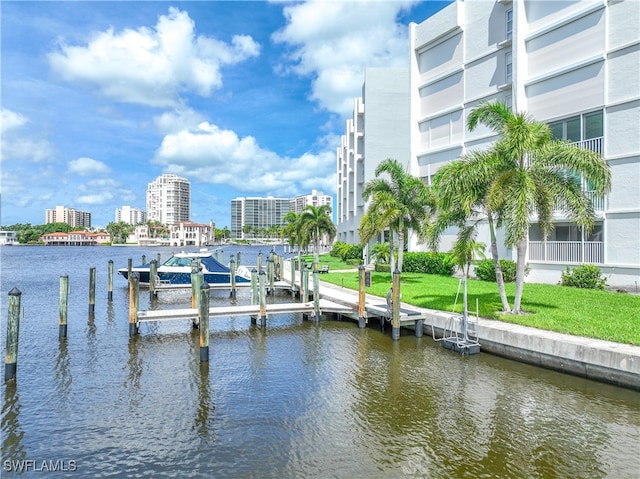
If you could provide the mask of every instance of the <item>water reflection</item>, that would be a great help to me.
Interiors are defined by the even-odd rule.
[[[4,397],[4,401],[2,409],[2,461],[8,460],[17,461],[26,459],[26,453],[22,441],[25,434],[20,422],[20,414],[22,407],[19,397],[18,391],[18,387],[15,381],[11,381],[5,385]]]
[[[59,399],[59,403],[66,404],[68,399],[70,390],[73,380],[70,368],[70,363],[68,355],[67,339],[59,340],[58,352],[54,366],[54,380],[57,396]]]
[[[198,369],[193,376],[196,383],[198,398],[197,409],[195,419],[194,429],[200,438],[203,444],[211,446],[215,445],[215,429],[210,424],[213,420],[215,416],[215,406],[210,389],[209,374],[210,362],[199,362]]]

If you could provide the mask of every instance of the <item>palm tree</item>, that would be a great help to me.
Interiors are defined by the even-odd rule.
[[[611,175],[607,163],[598,153],[580,148],[559,140],[553,140],[548,125],[531,119],[525,112],[514,113],[504,102],[482,103],[469,114],[468,126],[471,131],[480,124],[484,124],[502,136],[485,155],[479,154],[458,160],[466,163],[465,167],[459,169],[457,177],[449,176],[450,190],[460,193],[465,188],[471,188],[493,220],[493,213],[505,230],[505,244],[509,247],[515,247],[517,252],[516,269],[516,288],[513,313],[521,313],[521,303],[524,281],[528,234],[531,216],[537,214],[539,225],[545,237],[549,235],[553,227],[553,211],[558,208],[575,223],[588,231],[593,227],[595,216],[590,198],[583,192],[579,179],[584,178],[591,186],[594,193],[601,196],[607,194],[611,187]]]
[[[309,205],[304,208],[301,214],[301,228],[308,238],[312,240],[314,245],[315,259],[316,264],[319,263],[319,257],[320,241],[322,237],[326,235],[330,243],[335,238],[337,231],[336,227],[331,218],[331,207],[328,205],[323,205],[317,206]]]
[[[389,158],[379,164],[375,171],[375,178],[365,184],[363,191],[363,200],[371,201],[360,222],[359,233],[363,245],[376,235],[389,228],[389,251],[394,252],[394,232],[398,236],[398,258],[396,266],[394,255],[391,253],[391,266],[393,271],[397,269],[402,272],[403,256],[406,236],[409,230],[420,231],[422,222],[428,217],[430,210],[433,206],[430,191],[423,181],[406,172],[397,160]],[[379,178],[385,172],[389,178]]]

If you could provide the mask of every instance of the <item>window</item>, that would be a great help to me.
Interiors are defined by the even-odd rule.
[[[603,137],[603,111],[598,111],[576,116],[553,122],[549,124],[553,138],[566,140],[570,142],[576,142]]]
[[[508,51],[505,55],[505,79],[507,84],[510,84],[512,81],[512,53]]]
[[[512,39],[513,27],[513,11],[514,10],[510,9],[505,12],[505,38],[506,40],[510,40]]]

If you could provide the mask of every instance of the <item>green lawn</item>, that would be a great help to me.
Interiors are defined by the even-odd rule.
[[[351,265],[341,260],[340,258],[331,256],[327,254],[325,255],[320,255],[320,259],[319,268],[326,264],[329,265],[330,271],[343,270],[348,269],[352,269],[357,268],[357,266]],[[302,255],[302,257],[305,261],[308,266],[311,267],[311,263],[314,261],[315,257],[312,253],[311,255]]]
[[[469,309],[475,311],[478,299],[479,316],[553,331],[635,345],[640,345],[640,296],[599,290],[589,290],[542,284],[525,284],[522,307],[531,314],[516,315],[500,314],[501,306],[496,283],[470,280],[468,285]],[[401,279],[401,301],[421,307],[452,312],[459,282],[457,278],[414,273],[403,273]],[[322,280],[352,289],[358,289],[358,275],[356,270],[352,272],[323,274]],[[391,274],[372,272],[372,286],[367,289],[367,293],[384,297],[390,286]],[[507,294],[512,305],[516,285],[510,282],[507,286]],[[455,310],[460,311],[462,299],[461,293]],[[325,264],[323,256],[320,264]]]

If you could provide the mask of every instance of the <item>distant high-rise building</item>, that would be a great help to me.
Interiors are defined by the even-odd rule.
[[[134,208],[130,206],[124,206],[121,208],[117,208],[115,211],[115,222],[122,222],[130,224],[135,225],[146,222],[146,212],[138,208]]]
[[[312,206],[319,207],[317,206],[327,205],[331,207],[333,212],[333,198],[330,196],[316,190],[312,190],[310,194],[298,196],[289,200],[289,210],[299,214],[308,206]]]
[[[56,223],[65,223],[75,228],[91,228],[91,213],[77,210],[73,208],[67,208],[63,206],[56,206],[56,209],[47,209],[45,212],[45,224]]]
[[[190,220],[190,182],[186,179],[173,174],[163,174],[148,184],[146,199],[147,221],[158,221],[163,224],[169,225]]]
[[[231,235],[232,239],[241,239],[245,238],[245,228],[249,227],[252,231],[251,236],[255,236],[261,230],[265,230],[275,225],[284,225],[283,219],[289,210],[290,198],[260,197],[240,197],[232,200],[231,209]]]

